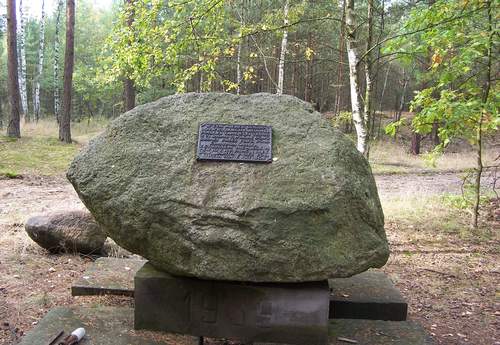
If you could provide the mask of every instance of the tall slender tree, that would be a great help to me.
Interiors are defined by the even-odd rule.
[[[358,67],[360,61],[359,57],[357,32],[358,28],[355,18],[355,0],[345,0],[346,30],[346,38],[348,57],[350,82],[351,100],[352,116],[357,135],[357,148],[362,154],[366,154],[367,150],[367,140],[368,138],[364,110],[362,107],[361,96]]]
[[[18,57],[19,61],[18,69],[19,79],[19,84],[21,99],[21,114],[25,116],[25,120],[29,120],[28,113],[28,102],[26,82],[26,77],[27,73],[26,68],[26,56],[25,47],[26,31],[25,33],[26,25],[26,15],[23,3],[23,0],[20,0],[19,5],[19,16],[20,20],[19,31],[18,35],[19,41],[18,43],[19,47],[18,51],[19,55]]]
[[[136,92],[134,82],[129,76],[125,76],[124,83],[124,95],[125,111],[129,111],[135,107]],[[134,29],[132,27],[134,19],[134,0],[125,0],[125,5],[127,9],[128,13],[127,18],[127,25],[130,31]]]
[[[63,94],[63,98],[61,120],[59,126],[59,139],[66,143],[72,143],[70,123],[71,115],[72,85],[74,62],[74,39],[75,17],[75,0],[67,0],[66,5],[66,47],[65,52],[64,73]]]
[[[374,0],[368,0],[367,19],[367,29],[366,52],[364,59],[365,73],[365,86],[364,109],[364,121],[368,134],[366,146],[366,155],[368,158],[369,150],[369,142],[371,131],[370,127],[372,114],[373,82],[373,61],[372,57],[373,31],[373,4]]]
[[[41,12],[40,33],[39,40],[38,59],[36,71],[34,93],[33,105],[34,111],[35,120],[38,121],[40,117],[40,80],[42,75],[43,69],[44,52],[45,38],[45,2],[46,1],[42,0],[41,7]]]
[[[60,56],[60,28],[61,16],[63,5],[63,0],[58,0],[56,12],[56,21],[55,30],[54,49],[53,79],[54,101],[54,113],[56,117],[58,124],[60,120],[60,88],[59,84]]]
[[[278,84],[276,92],[279,95],[283,94],[284,79],[285,65],[285,58],[287,49],[288,37],[288,29],[286,28],[289,23],[288,15],[289,11],[289,0],[286,0],[284,6],[283,12],[284,22],[284,27],[282,39],[281,44],[281,48],[279,61],[278,66]]]
[[[7,130],[7,135],[10,137],[15,137],[19,138],[21,136],[20,129],[20,110],[21,106],[20,101],[19,80],[18,71],[17,42],[17,32],[16,9],[16,0],[7,0],[7,28],[8,70],[8,91],[10,107],[10,115]]]

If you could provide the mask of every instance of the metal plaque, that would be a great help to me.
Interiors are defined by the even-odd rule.
[[[228,161],[251,162],[257,162],[268,163],[272,162],[272,127],[264,125],[249,125],[227,124],[204,123],[199,126],[197,153],[197,160],[208,161]]]

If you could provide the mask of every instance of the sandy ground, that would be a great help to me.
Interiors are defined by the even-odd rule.
[[[402,229],[399,224],[388,222],[386,228],[392,251],[391,259],[384,268],[409,302],[410,318],[421,322],[438,344],[470,344],[485,345],[500,344],[500,292],[499,288],[500,268],[499,252],[500,244],[497,240],[477,241],[464,240],[454,234],[433,236],[432,229],[415,236],[411,229]],[[70,285],[85,269],[90,262],[90,258],[67,255],[49,255],[33,243],[24,233],[24,222],[32,215],[83,207],[72,187],[63,177],[26,177],[22,179],[0,179],[0,345],[14,344],[25,332],[29,331],[50,308],[59,305],[95,304],[131,304],[126,298],[107,298],[71,297]],[[462,180],[456,173],[428,175],[388,175],[376,177],[382,203],[389,198],[419,194],[459,193]],[[485,185],[492,184],[492,179],[486,178]]]

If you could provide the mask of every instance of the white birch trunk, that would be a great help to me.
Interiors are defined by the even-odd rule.
[[[26,65],[25,42],[25,36],[26,20],[25,13],[22,0],[20,0],[19,11],[20,22],[18,35],[19,39],[19,49],[18,64],[19,84],[21,100],[21,115],[26,118],[28,111],[27,95],[26,78]]]
[[[348,56],[351,100],[352,116],[357,135],[357,148],[362,154],[366,154],[367,144],[367,132],[364,111],[361,105],[361,92],[359,82],[359,74],[357,68],[359,64],[359,53],[357,49],[356,27],[354,7],[354,0],[346,0],[346,41]]]
[[[289,23],[288,17],[289,7],[289,0],[286,0],[285,2],[283,14],[284,14],[284,25],[285,27],[283,31],[283,35],[281,45],[281,49],[279,62],[278,67],[278,84],[276,92],[279,95],[283,94],[284,82],[284,73],[285,59],[287,48],[288,35],[288,31],[286,27]]]
[[[63,0],[58,0],[56,19],[55,35],[54,48],[53,83],[54,95],[54,113],[56,117],[58,124],[59,122],[60,106],[60,94],[59,81],[60,59],[60,32],[61,14],[63,6]]]
[[[369,147],[370,139],[372,136],[372,127],[371,122],[373,114],[372,113],[372,91],[373,87],[372,56],[371,52],[373,39],[373,0],[368,0],[367,23],[367,31],[366,54],[364,63],[365,69],[365,83],[366,85],[364,103],[364,121],[366,125],[368,134],[367,139],[365,156],[368,157],[369,153]]]
[[[237,69],[236,74],[237,74],[236,78],[237,82],[237,87],[236,91],[237,95],[240,95],[241,89],[240,85],[242,80],[241,65],[241,59],[242,41],[241,36],[240,34],[240,39],[238,43],[237,58]]]
[[[38,62],[36,71],[34,97],[34,110],[35,120],[38,121],[40,117],[40,80],[42,75],[43,69],[44,50],[45,36],[45,11],[44,0],[42,0],[41,18],[40,27],[39,47]]]

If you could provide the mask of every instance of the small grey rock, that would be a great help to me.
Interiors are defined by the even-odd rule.
[[[71,211],[67,212],[56,213],[44,216],[37,216],[29,218],[25,225],[25,229],[30,238],[42,247],[52,252],[63,252],[89,254],[100,254],[107,236],[103,232],[90,213],[82,211]]]
[[[356,149],[353,142],[326,122],[310,105],[294,97],[263,94],[240,96],[220,93],[175,95],[138,107],[114,120],[106,130],[81,151],[71,164],[67,176],[84,203],[112,239],[126,249],[150,260],[155,267],[176,275],[191,276],[206,279],[263,282],[303,282],[350,276],[385,264],[389,254],[382,211],[374,179],[367,161]],[[214,123],[271,125],[273,129],[273,162],[269,164],[226,162],[200,162],[196,160],[197,133],[199,124]]]

